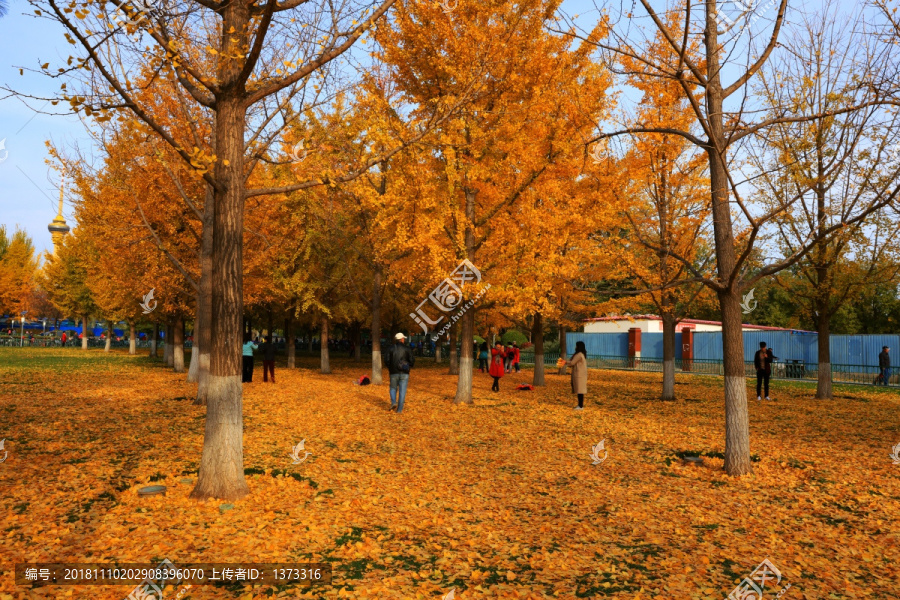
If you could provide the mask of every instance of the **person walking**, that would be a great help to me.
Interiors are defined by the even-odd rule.
[[[512,363],[514,354],[512,342],[508,342],[505,351],[505,373],[512,373]]]
[[[64,347],[66,344],[67,340],[67,336],[65,332],[63,332],[61,336],[61,345]]]
[[[760,349],[754,354],[754,363],[757,373],[757,400],[761,402],[763,389],[765,393],[765,400],[770,400],[769,395],[769,387],[771,371],[771,366],[775,359],[771,349],[767,349],[766,342],[760,342]]]
[[[391,410],[396,410],[397,415],[403,411],[408,384],[410,371],[414,364],[414,355],[406,344],[406,336],[402,333],[397,333],[394,338],[396,340],[384,357],[389,373],[390,386],[389,390],[391,403]]]
[[[882,351],[879,355],[879,365],[880,373],[879,377],[876,381],[876,385],[879,379],[884,386],[889,385],[890,373],[890,367],[889,346],[883,346]]]
[[[571,367],[571,377],[572,393],[577,394],[578,404],[573,410],[583,410],[584,406],[584,396],[587,390],[587,374],[586,347],[584,341],[577,341],[575,351],[570,360],[565,362],[566,366]]]
[[[499,392],[499,381],[503,376],[505,371],[504,362],[506,355],[502,342],[496,341],[495,345],[491,352],[492,355],[489,373],[493,378],[492,391]]]
[[[520,349],[515,341],[513,344],[513,350],[514,354],[513,357],[513,361],[514,371],[519,374],[520,370]]]
[[[242,370],[242,383],[247,382],[252,382],[253,371],[254,367],[254,357],[253,352],[259,347],[251,339],[251,333],[246,333],[244,337],[244,342],[242,350],[243,369]]]
[[[268,374],[271,372],[272,383],[275,383],[274,367],[275,363],[276,346],[272,340],[272,336],[267,334],[265,343],[262,346],[263,352],[264,382],[268,382]]]
[[[486,341],[482,342],[478,356],[479,362],[479,370],[483,373],[487,372],[488,368],[488,345]]]

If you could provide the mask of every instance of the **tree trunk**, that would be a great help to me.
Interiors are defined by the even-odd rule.
[[[722,319],[723,363],[725,390],[725,418],[726,424],[724,469],[728,474],[737,476],[751,473],[749,423],[740,302],[738,282],[734,281],[736,258],[725,154],[727,149],[723,121],[723,90],[720,77],[721,72],[715,15],[716,5],[710,0],[706,4],[706,35],[704,39],[707,62],[706,112],[708,123],[710,145],[708,149],[711,206],[718,280],[729,283],[727,288],[717,290]]]
[[[749,416],[747,404],[747,390],[742,333],[742,315],[738,293],[719,293],[719,300],[722,311],[723,360],[725,387],[726,444],[725,461],[725,471],[731,475],[740,475],[752,473],[752,466],[750,460],[749,433]]]
[[[293,318],[289,316],[285,320],[284,328],[287,357],[287,369],[294,369],[296,364],[296,351],[293,327]]]
[[[234,500],[246,496],[249,491],[244,475],[243,458],[241,317],[243,309],[243,277],[242,246],[244,230],[244,155],[245,103],[238,95],[242,86],[234,88],[226,82],[217,98],[215,118],[215,140],[217,160],[214,165],[214,178],[223,185],[214,191],[215,211],[214,222],[212,308],[209,385],[203,448],[197,484],[191,494],[191,498],[204,499],[215,498]],[[247,46],[250,24],[249,3],[233,2],[222,5],[221,45],[219,49],[223,56],[243,55]],[[234,81],[240,73],[242,61],[219,61],[219,82]]]
[[[108,353],[111,348],[111,342],[113,334],[113,325],[111,321],[107,321],[107,334],[106,338],[104,351]]]
[[[216,205],[213,187],[207,185],[206,189],[203,216],[203,224],[201,236],[200,263],[201,274],[200,281],[200,289],[197,302],[197,314],[195,322],[195,331],[192,355],[196,353],[198,358],[198,389],[194,404],[206,406],[208,402],[209,390],[210,360],[212,343],[213,285],[213,236],[215,225],[215,211]]]
[[[165,334],[164,357],[165,362],[168,367],[174,367],[174,326],[171,321],[167,321],[165,328]]]
[[[459,375],[459,353],[458,351],[460,322],[455,322],[450,328],[449,370],[448,373],[451,375]]]
[[[330,374],[331,372],[328,342],[329,336],[329,319],[326,317],[322,317],[321,322],[320,345],[320,372],[324,374]]]
[[[352,357],[354,362],[359,362],[361,359],[361,330],[362,328],[360,323],[354,323],[352,330],[353,355]]]
[[[154,326],[153,337],[151,341],[150,358],[158,358],[158,351],[159,329],[159,323],[155,321]]]
[[[663,383],[661,400],[666,401],[673,401],[676,399],[675,394],[675,352],[676,320],[674,314],[664,312],[661,316],[663,327]]]
[[[197,322],[196,313],[193,328],[191,334],[193,340],[192,344],[188,369],[187,381],[190,383],[197,383],[199,379],[198,339]]]
[[[566,326],[563,324],[559,324],[559,358],[567,359],[568,355],[566,333]],[[564,364],[558,368],[558,375],[567,375],[567,366]]]
[[[382,275],[380,270],[376,270],[374,276],[372,298],[371,332],[372,344],[372,370],[371,383],[375,385],[383,384],[382,375],[383,366],[382,362],[381,339],[381,326],[382,292],[381,279]]]
[[[88,350],[88,332],[87,317],[82,315],[82,350]]]
[[[128,323],[129,325],[129,355],[136,355],[136,334],[135,325],[133,321],[132,321]]]
[[[473,403],[472,388],[473,383],[474,361],[473,346],[475,323],[475,309],[472,305],[463,315],[459,324],[461,324],[461,352],[457,390],[454,404],[462,403],[469,404]]]
[[[460,362],[457,372],[459,374],[455,404],[465,403],[470,405],[473,401],[472,394],[474,363],[474,347],[475,315],[474,300],[464,287],[463,292],[463,301],[459,304],[460,311],[465,311],[462,315],[461,320],[454,324],[453,330],[461,329],[459,336],[461,353]],[[465,192],[466,204],[465,208],[466,216],[465,234],[464,239],[467,260],[474,261],[475,243],[473,224],[475,217],[475,203],[477,194],[475,190],[466,188]],[[456,362],[451,360],[451,364]]]
[[[534,369],[533,386],[545,386],[544,350],[543,345],[544,339],[542,315],[540,312],[534,314],[534,320],[532,330],[532,337],[534,345]]]
[[[830,358],[830,316],[825,308],[820,314],[817,320],[818,346],[818,369],[816,399],[822,399],[829,400],[833,399],[832,380],[832,376]]]
[[[175,373],[181,373],[185,372],[184,363],[184,321],[181,317],[175,320],[173,331],[173,347],[172,351],[173,359],[173,368]]]

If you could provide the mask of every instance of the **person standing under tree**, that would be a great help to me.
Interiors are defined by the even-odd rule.
[[[520,372],[520,349],[515,341],[513,344],[513,364],[515,372],[518,373]]]
[[[512,367],[513,355],[514,355],[512,343],[508,341],[505,351],[505,373],[512,373]]]
[[[398,415],[403,411],[408,384],[410,371],[414,364],[414,357],[409,347],[405,345],[406,337],[403,333],[396,333],[394,343],[384,357],[389,373],[390,384],[389,389],[391,404],[390,410],[395,410]]]
[[[505,369],[504,364],[504,360],[506,356],[502,342],[496,341],[495,345],[491,352],[492,355],[489,373],[493,378],[492,391],[499,392],[499,380],[503,377]]]
[[[587,384],[587,374],[586,347],[584,341],[577,341],[575,351],[570,360],[560,359],[565,365],[572,368],[571,377],[572,393],[577,394],[578,404],[573,410],[583,410]]]
[[[253,352],[259,347],[251,339],[251,333],[246,333],[244,337],[244,342],[242,350],[243,361],[242,378],[242,382],[252,382],[253,371],[254,367],[254,357]]]
[[[771,365],[775,358],[771,350],[767,350],[767,346],[765,342],[760,342],[760,349],[754,354],[754,363],[757,373],[757,400],[761,402],[763,389],[765,393],[765,400],[770,400],[769,395],[769,387],[771,371]]]
[[[879,355],[879,364],[880,374],[876,382],[876,386],[879,380],[881,381],[882,385],[889,385],[890,373],[890,367],[889,346],[883,346],[882,351]]]
[[[275,383],[274,367],[275,361],[276,347],[272,340],[271,333],[265,337],[266,341],[263,345],[263,349],[264,382],[268,382],[268,374],[271,372],[272,383]]]
[[[488,345],[486,341],[482,342],[478,356],[479,362],[479,368],[480,372],[484,373],[488,371],[488,359],[489,355],[488,350]]]

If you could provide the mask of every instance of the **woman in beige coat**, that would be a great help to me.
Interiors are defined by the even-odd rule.
[[[572,392],[577,394],[578,401],[578,405],[574,410],[583,410],[584,396],[586,394],[587,378],[586,348],[583,341],[577,341],[575,352],[570,360],[566,362],[567,366],[572,368],[571,375]]]

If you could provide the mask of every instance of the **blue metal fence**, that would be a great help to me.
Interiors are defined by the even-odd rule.
[[[773,350],[779,362],[796,361],[809,365],[818,363],[818,335],[814,333],[793,331],[745,331],[743,337],[745,361],[751,361],[762,340]],[[843,365],[878,365],[878,355],[884,346],[889,346],[893,364],[900,364],[900,335],[893,334],[875,335],[830,335],[831,363]],[[589,355],[628,357],[628,333],[567,333],[567,347],[570,351],[574,349],[576,341],[584,341]],[[694,336],[694,360],[722,361],[722,332],[696,332]],[[642,357],[649,359],[663,359],[663,333],[642,333]],[[676,333],[676,358],[680,359],[682,343],[680,333]]]

